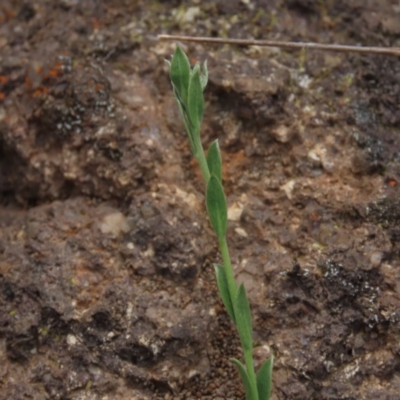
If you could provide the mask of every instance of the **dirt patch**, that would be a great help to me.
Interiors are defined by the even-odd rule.
[[[240,357],[239,341],[218,299],[212,264],[220,259],[204,208],[204,189],[197,164],[193,162],[173,98],[164,59],[172,55],[175,44],[155,41],[157,33],[263,38],[399,47],[399,7],[388,1],[358,2],[262,1],[172,2],[92,1],[28,2],[6,0],[0,7],[0,399],[243,399],[243,393],[229,357]],[[400,388],[399,310],[400,306],[400,208],[399,203],[400,171],[400,66],[398,58],[270,49],[199,46],[185,47],[192,61],[208,59],[210,72],[203,137],[206,144],[219,137],[224,163],[224,177],[229,202],[229,241],[237,278],[246,285],[254,314],[254,336],[257,362],[274,353],[274,400],[295,399],[397,399]]]

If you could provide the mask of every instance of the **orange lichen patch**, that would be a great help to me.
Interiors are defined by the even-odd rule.
[[[101,84],[96,84],[95,86],[95,90],[98,91],[104,90],[104,86]]]
[[[6,97],[4,92],[0,92],[0,100],[4,100],[5,98]]]
[[[47,80],[61,76],[63,71],[62,70],[63,65],[62,62],[58,61],[57,61],[48,72],[48,73],[44,75],[44,79]]]
[[[190,161],[190,167],[194,173],[196,177],[196,179],[202,180],[203,179],[200,168],[199,168],[197,160],[196,160],[193,158],[191,158]]]
[[[225,153],[225,152],[221,150],[221,155],[223,162],[223,175],[227,174],[229,176],[233,175],[235,170],[236,171],[241,171],[244,166],[247,162],[247,159],[244,151],[242,150],[239,151],[235,153]]]
[[[8,19],[12,19],[15,15],[15,13],[11,10],[7,10],[6,13],[6,17],[7,15]]]
[[[397,181],[395,179],[391,179],[389,180],[389,184],[391,187],[395,187],[397,185]]]
[[[0,9],[1,14],[0,15],[0,23],[5,22],[11,19],[15,16],[15,13],[12,11],[2,7]]]
[[[97,18],[92,18],[92,26],[94,30],[98,30],[100,28],[100,24]]]
[[[6,9],[8,8],[2,7],[0,9],[1,14],[0,15],[0,23],[5,22],[11,19],[15,16],[15,13],[13,11]]]
[[[70,281],[77,291],[76,298],[77,301],[76,310],[88,308],[97,302],[104,292],[105,286],[107,286],[107,280],[99,273],[91,271],[91,268],[86,259],[77,258],[71,261],[74,271]]]
[[[319,218],[319,215],[316,213],[312,213],[311,215],[311,219],[316,220],[320,219]]]
[[[35,70],[36,70],[36,73],[40,74],[43,70],[43,68],[40,64],[39,66],[37,66]]]
[[[37,89],[32,93],[33,98],[34,97],[39,97],[43,95],[48,93],[49,91],[50,90],[46,87],[41,87]]]
[[[26,89],[30,89],[32,86],[32,81],[28,75],[25,79],[25,87]]]
[[[0,84],[3,84],[7,82],[8,81],[8,77],[4,75],[0,75]]]
[[[57,61],[54,65],[54,68],[57,69],[62,69],[63,63],[61,61]]]
[[[56,69],[51,69],[48,74],[48,76],[53,77],[58,77],[60,75],[60,71]]]

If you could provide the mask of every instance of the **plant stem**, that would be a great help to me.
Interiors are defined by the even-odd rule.
[[[223,239],[219,241],[220,250],[222,257],[226,275],[228,283],[228,287],[230,294],[231,299],[234,300],[236,297],[237,289],[237,285],[235,280],[228,247],[226,237],[225,235]],[[248,350],[244,350],[245,363],[247,371],[251,386],[252,394],[252,400],[259,400],[258,397],[257,384],[255,371],[253,361],[252,349]],[[208,166],[203,147],[199,139],[199,146],[197,146],[199,152],[196,157],[200,165],[205,182],[209,182],[210,174]]]
[[[229,251],[226,239],[226,237],[225,237],[220,241],[219,242],[220,250],[222,257],[228,283],[228,287],[231,298],[233,301],[236,297],[237,287],[230,258]]]
[[[222,183],[222,162],[218,141],[212,142],[206,158],[200,135],[200,124],[203,117],[204,99],[201,91],[206,84],[208,74],[206,62],[204,66],[204,76],[194,76],[201,70],[198,63],[191,71],[189,62],[185,54],[178,48],[170,65],[174,65],[174,71],[171,75],[176,101],[189,138],[191,149],[195,158],[199,163],[206,186],[206,204],[211,223],[218,238],[220,250],[223,260],[223,270],[220,265],[216,266],[216,273],[222,299],[238,331],[243,349],[245,364],[235,359],[233,360],[239,369],[245,388],[247,400],[268,400],[259,398],[256,376],[253,361],[252,328],[250,308],[244,286],[238,287],[235,279],[226,238],[227,218],[227,205]],[[182,91],[187,91],[192,87],[190,81],[194,86],[192,91],[187,96],[190,101],[187,105],[180,95]],[[189,75],[189,89],[188,89],[186,79]]]
[[[224,237],[219,243],[221,253],[228,283],[228,287],[230,294],[232,300],[236,298],[237,287],[230,258],[226,237]],[[244,350],[245,363],[247,371],[251,386],[252,394],[252,400],[258,400],[257,381],[253,362],[253,358],[252,349],[248,350]]]
[[[253,360],[253,353],[252,349],[247,351],[245,349],[244,352],[245,363],[251,388],[252,394],[252,399],[250,400],[261,400],[263,399],[259,399],[257,386],[257,382],[254,365]]]
[[[196,155],[195,153],[195,158],[198,160],[202,173],[206,186],[210,178],[210,174],[206,158],[203,147],[201,141],[200,137],[196,138],[197,144],[196,142],[196,146],[198,150]]]

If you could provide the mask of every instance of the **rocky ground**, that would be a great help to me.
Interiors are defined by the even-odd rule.
[[[159,33],[400,47],[400,5],[397,1],[217,0],[211,2],[187,1],[1,0],[0,15],[0,399],[15,400],[244,399],[239,378],[228,358],[241,357],[238,339],[218,297],[212,264],[219,261],[218,248],[205,214],[203,185],[198,166],[194,163],[172,94],[165,61],[174,51],[176,43],[156,41]],[[273,400],[396,400],[400,395],[400,62],[399,57],[204,45],[183,45],[192,62],[208,60],[210,76],[203,133],[204,144],[219,138],[223,155],[230,224],[228,237],[237,278],[246,284],[254,316],[254,336],[257,362],[275,354]]]

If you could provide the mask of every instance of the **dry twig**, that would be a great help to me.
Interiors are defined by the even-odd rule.
[[[260,40],[231,39],[204,37],[197,37],[174,35],[159,35],[158,40],[175,40],[185,42],[210,43],[213,44],[230,44],[244,46],[276,47],[282,48],[305,49],[312,49],[328,51],[365,53],[372,54],[376,54],[400,56],[400,48],[389,48],[373,47],[355,46],[332,44],[324,44],[304,42],[286,42],[282,41]]]

